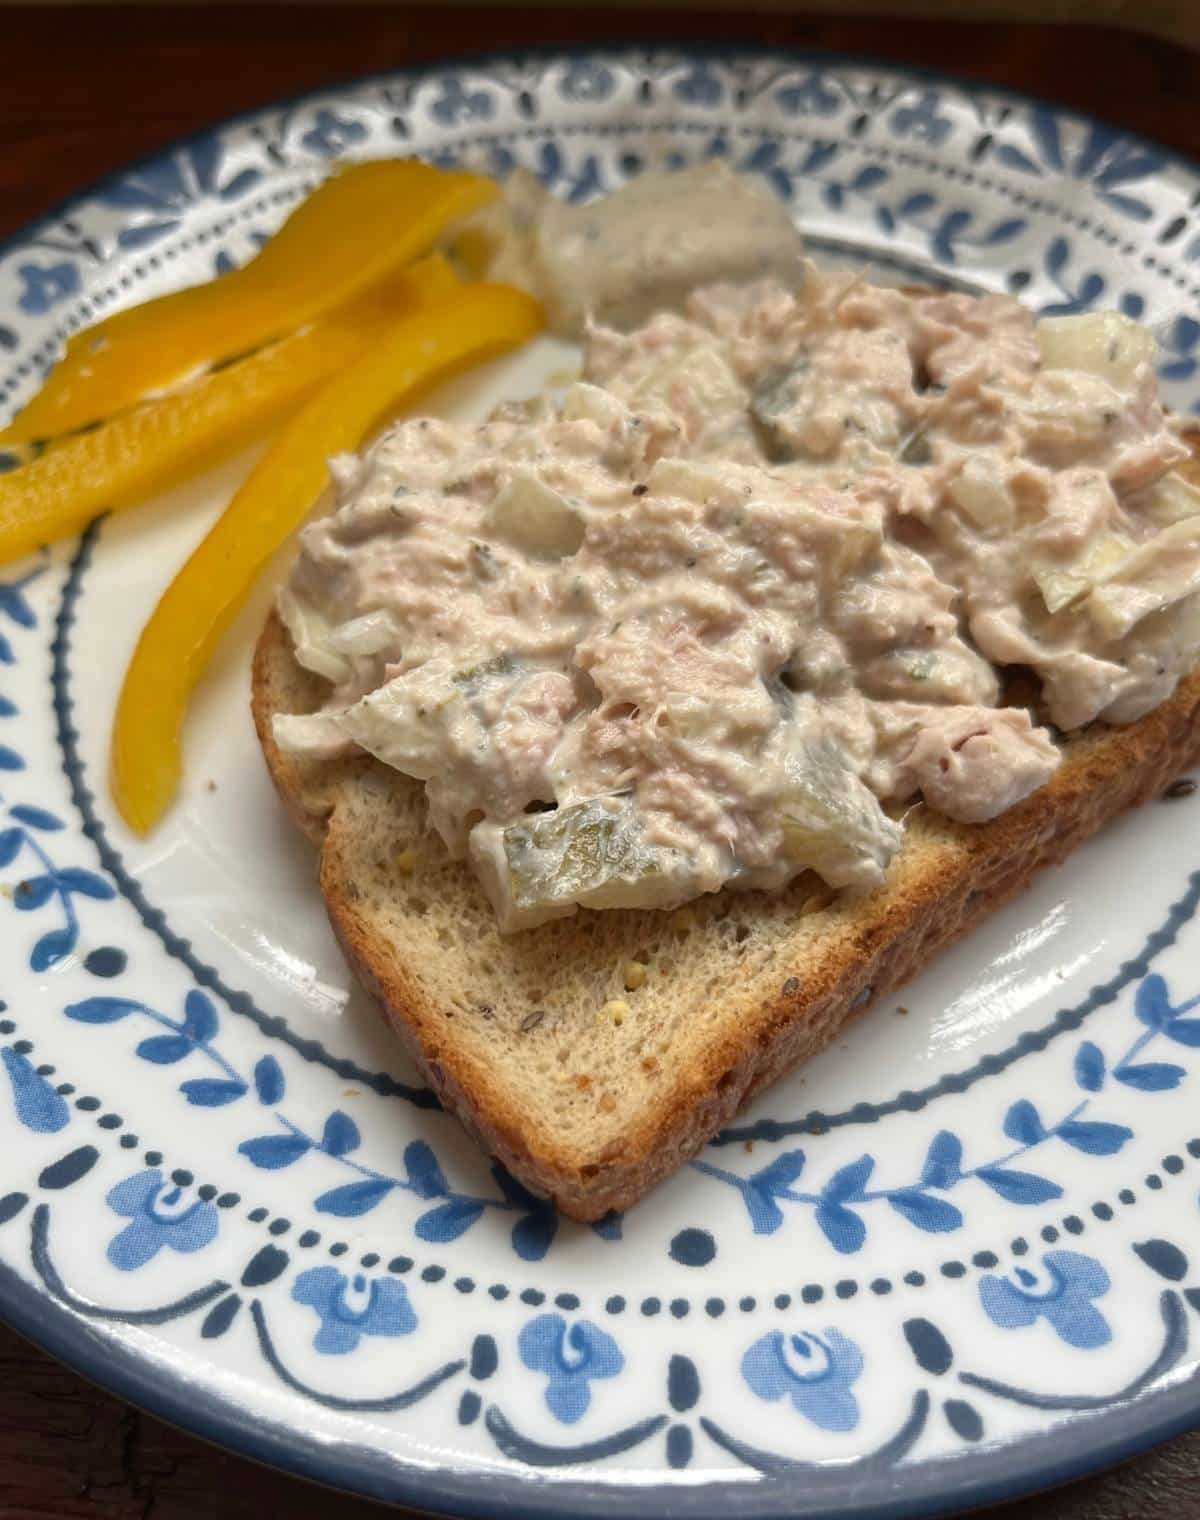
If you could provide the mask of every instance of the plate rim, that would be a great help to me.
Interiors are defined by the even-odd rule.
[[[670,1514],[677,1520],[910,1520],[931,1520],[1031,1496],[1110,1468],[1195,1427],[1200,1420],[1200,1369],[1142,1398],[1120,1403],[1086,1419],[985,1450],[975,1449],[893,1470],[887,1475],[895,1491],[880,1502],[839,1502],[795,1509],[795,1479],[787,1474],[755,1480],[718,1480],[683,1489],[656,1483],[624,1488],[576,1479],[550,1482],[534,1474],[510,1474],[472,1469],[431,1471],[380,1450],[341,1443],[325,1447],[307,1444],[294,1428],[253,1414],[229,1399],[195,1389],[185,1373],[156,1366],[57,1303],[0,1260],[0,1322],[101,1389],[187,1433],[254,1462],[342,1493],[459,1520],[506,1520],[515,1512],[544,1520],[588,1520]],[[921,1490],[902,1492],[901,1473],[922,1477]],[[1023,1457],[1018,1474],[1009,1471],[1017,1452]]]
[[[460,1468],[430,1469],[375,1447],[308,1444],[294,1427],[252,1413],[234,1400],[196,1387],[185,1369],[163,1367],[112,1339],[0,1260],[0,1322],[99,1388],[186,1432],[263,1466],[348,1494],[467,1520],[498,1520],[514,1510],[554,1520],[670,1513],[691,1520],[925,1520],[1029,1496],[1107,1469],[1200,1425],[1200,1366],[1181,1379],[1081,1420],[1000,1445],[927,1460],[887,1473],[890,1492],[861,1500],[839,1498],[803,1507],[788,1475],[754,1481],[716,1479],[685,1488],[653,1482],[630,1487],[585,1479],[547,1480],[535,1474]],[[667,33],[637,40],[617,39],[573,46],[544,44],[447,55],[424,63],[341,77],[296,93],[276,96],[173,137],[85,183],[0,239],[2,256],[139,170],[183,151],[219,132],[243,127],[265,115],[384,82],[539,60],[578,60],[669,52],[682,60],[732,61],[770,57],[785,64],[880,69],[899,79],[936,83],[1054,111],[1087,126],[1112,126],[1101,117],[1029,91],[952,71],[851,52],[739,42],[683,42]],[[1113,129],[1162,155],[1164,165],[1200,175],[1200,161],[1143,133],[1122,127]]]

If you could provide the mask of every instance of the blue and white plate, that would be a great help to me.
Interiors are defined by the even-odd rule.
[[[348,976],[323,918],[308,850],[284,819],[266,778],[247,714],[248,655],[269,588],[236,627],[188,725],[186,795],[158,834],[140,842],[117,821],[106,787],[107,739],[117,680],[158,592],[245,470],[246,459],[0,575],[0,1060],[0,1310],[11,1323],[100,1383],[224,1445],[335,1485],[449,1514],[752,1516],[931,1515],[1074,1476],[1200,1421],[1200,871],[1200,796],[1150,805],[1054,871],[803,1071],[777,1087],[641,1208],[590,1230],[564,1221],[480,1156],[419,1083]],[[132,167],[20,235],[0,252],[0,386],[6,408],[27,397],[66,334],[119,306],[236,266],[338,159],[414,153],[504,174],[521,163],[573,200],[608,191],[645,167],[722,155],[787,198],[818,256],[972,290],[1012,290],[1042,313],[1111,305],[1154,326],[1171,403],[1190,412],[1200,401],[1200,174],[1154,147],[1056,109],[993,91],[858,63],[758,55],[717,58],[666,51],[494,61],[368,81],[255,113]],[[532,384],[562,360],[549,344],[458,385],[441,403],[460,412]]]

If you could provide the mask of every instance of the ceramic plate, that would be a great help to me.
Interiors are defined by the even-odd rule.
[[[590,1229],[569,1224],[486,1162],[416,1079],[349,978],[324,920],[307,851],[269,788],[247,714],[248,655],[269,587],[233,631],[188,727],[186,794],[161,831],[140,842],[116,818],[105,783],[107,734],[120,672],[156,596],[245,470],[246,459],[2,574],[0,589],[0,920],[2,924],[0,1306],[11,1323],[100,1383],[228,1447],[336,1485],[450,1514],[843,1516],[935,1514],[1081,1473],[1200,1420],[1200,1000],[1196,797],[1151,804],[1052,873],[751,1110],[639,1209]],[[1154,326],[1171,404],[1193,412],[1200,397],[1200,174],[1156,148],[1064,111],[963,84],[855,62],[669,51],[500,60],[372,80],[259,112],[135,165],[19,235],[0,253],[0,379],[6,408],[23,401],[68,333],[113,309],[244,261],[334,160],[414,153],[503,175],[520,163],[574,201],[611,190],[644,167],[722,156],[787,199],[818,257],[971,290],[1010,290],[1042,313],[1111,305]],[[461,383],[439,403],[462,414],[534,388],[562,359],[547,343]]]

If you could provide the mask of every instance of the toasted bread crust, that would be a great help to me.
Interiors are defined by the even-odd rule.
[[[270,728],[274,712],[310,709],[320,701],[321,682],[296,667],[285,629],[273,613],[262,631],[254,657],[252,710],[267,764],[284,803],[303,829],[321,845],[319,880],[333,927],[352,967],[447,1109],[518,1178],[573,1218],[589,1221],[628,1206],[691,1157],[754,1094],[827,1044],[851,1017],[916,974],[941,949],[1022,888],[1041,867],[1060,860],[1123,810],[1157,796],[1176,775],[1200,758],[1200,671],[1194,672],[1160,708],[1129,728],[1096,727],[1069,742],[1063,764],[1047,786],[991,823],[966,827],[920,813],[909,829],[948,846],[923,852],[920,864],[841,914],[816,976],[809,964],[802,979],[780,965],[777,995],[740,1014],[683,1069],[673,1071],[658,1103],[615,1144],[585,1155],[532,1134],[518,1093],[499,1081],[483,1062],[453,1044],[399,947],[381,939],[360,908],[349,872],[338,797],[347,781],[381,765],[367,757],[319,764],[299,763],[278,751]]]

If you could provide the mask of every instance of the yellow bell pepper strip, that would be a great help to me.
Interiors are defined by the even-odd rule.
[[[78,530],[101,512],[121,510],[220,461],[275,425],[306,400],[313,391],[359,357],[385,323],[461,288],[443,258],[433,255],[380,290],[363,297],[335,314],[204,377],[184,390],[128,411],[95,429],[65,439],[32,462],[0,476],[0,564]]]
[[[320,390],[283,430],[163,595],[140,637],[119,698],[113,733],[110,782],[115,802],[126,822],[140,834],[154,827],[174,798],[181,774],[180,736],[189,695],[207,665],[218,641],[269,559],[303,522],[326,483],[329,456],[359,447],[384,420],[433,382],[531,338],[543,325],[539,307],[523,292],[504,286],[479,284],[392,326],[349,370]]]
[[[192,379],[212,364],[252,350],[302,326],[367,291],[429,249],[444,228],[497,194],[493,181],[472,174],[440,170],[415,160],[383,160],[352,167],[334,175],[303,202],[253,260],[222,277],[124,310],[73,337],[44,386],[0,435],[0,448],[59,435],[115,415],[138,402]]]

